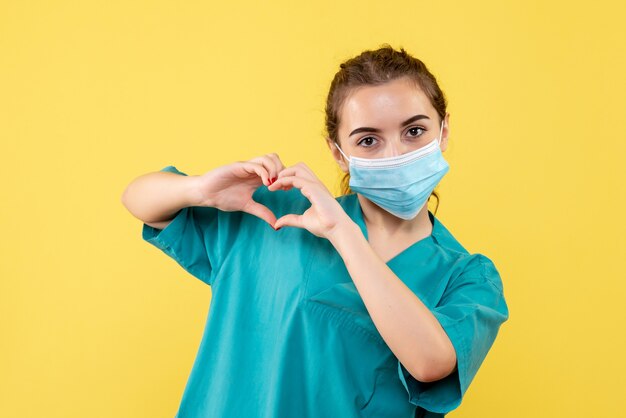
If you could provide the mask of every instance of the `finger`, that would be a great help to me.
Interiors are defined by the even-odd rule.
[[[277,178],[279,174],[283,169],[284,171],[285,167],[279,156],[275,153],[270,153],[272,154],[268,154],[268,157],[272,159],[274,161],[276,169],[276,176]]]
[[[317,177],[312,170],[307,164],[303,162],[300,162],[295,165],[297,167],[304,172],[308,173],[309,176],[313,178],[317,178]]]
[[[253,174],[257,174],[261,178],[264,185],[268,186],[270,183],[269,178],[270,180],[269,174],[264,166],[258,163],[250,162],[242,162],[242,168],[248,173]]]
[[[304,228],[303,218],[302,215],[289,214],[285,215],[277,220],[274,225],[275,229],[278,229],[284,226],[291,226],[300,228]]]
[[[274,214],[270,209],[263,205],[258,203],[253,200],[250,200],[243,209],[244,212],[249,213],[258,217],[265,221],[273,227],[275,227],[276,218]]]
[[[283,169],[278,176],[279,178],[284,177],[297,175],[297,169],[293,166]]]
[[[310,181],[304,178],[293,175],[293,176],[284,177],[280,177],[273,183],[267,188],[271,191],[274,191],[282,188],[286,188],[291,189],[293,186],[301,190],[305,185],[310,183]]]
[[[278,177],[278,174],[282,168],[280,166],[273,157],[270,154],[258,157],[257,157],[249,161],[251,162],[260,164],[267,170],[270,182],[270,185],[274,179]]]
[[[277,173],[274,162],[270,158],[266,156],[262,156],[249,160],[249,162],[261,165],[267,171],[269,180],[268,184],[271,184],[272,180],[277,177]]]
[[[285,169],[279,173],[279,177],[293,176],[297,176],[309,179],[310,180],[317,180],[317,178],[313,172],[303,163],[299,163]]]
[[[311,176],[316,178],[317,177],[313,171],[306,163],[302,162],[300,163],[299,163],[303,169],[307,171]]]

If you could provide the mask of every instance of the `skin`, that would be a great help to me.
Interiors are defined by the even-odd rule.
[[[150,226],[164,230],[180,209],[189,206],[209,206],[228,211],[243,211],[259,217],[276,230],[286,226],[306,229],[317,236],[328,239],[342,257],[349,273],[376,327],[393,353],[416,379],[423,382],[437,381],[452,373],[456,367],[456,353],[447,335],[437,320],[419,298],[396,276],[385,263],[413,243],[430,235],[433,229],[425,206],[413,220],[403,220],[392,215],[358,194],[370,240],[365,239],[359,227],[348,216],[330,192],[308,166],[302,162],[286,168],[277,154],[268,154],[248,161],[232,163],[212,170],[202,175],[184,176],[167,172],[151,172],[132,181],[122,194],[122,202],[132,214]],[[362,87],[351,92],[340,111],[339,144],[346,155],[367,158],[379,158],[402,154],[421,147],[438,136],[441,121],[424,93],[407,79],[398,79],[382,85]],[[311,207],[301,215],[288,214],[278,219],[268,208],[254,201],[251,196],[260,185],[266,185],[270,191],[298,188],[311,203]],[[332,154],[344,173],[349,167],[331,140],[326,139]],[[445,151],[447,144],[449,115],[445,115],[441,149]],[[362,133],[350,136],[353,129],[370,126],[379,129],[378,133]],[[428,116],[401,128],[400,124],[415,115]]]

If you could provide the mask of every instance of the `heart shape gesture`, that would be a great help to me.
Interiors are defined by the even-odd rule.
[[[298,188],[301,192],[311,203],[311,207],[305,211],[302,215],[288,214],[277,220],[274,226],[278,229],[283,226],[292,226],[306,229],[316,236],[333,240],[333,235],[339,234],[342,227],[353,223],[339,203],[321,181],[305,163],[298,163],[279,172],[278,179],[267,187],[269,191],[288,190],[294,187]]]
[[[274,227],[276,220],[274,213],[267,207],[253,200],[252,195],[261,185],[269,186],[275,181],[279,174],[285,167],[276,154],[272,153],[243,162],[237,162],[216,168],[198,177],[198,184],[197,189],[200,193],[199,205],[215,207],[224,211],[242,211],[259,217]]]
[[[306,164],[299,163],[286,169],[277,154],[272,153],[243,162],[237,162],[216,168],[198,177],[197,189],[199,192],[198,205],[215,207],[224,211],[242,211],[261,218],[277,230],[284,226],[292,226],[306,229],[317,236],[329,238],[338,226],[351,222],[350,218],[325,186]],[[302,215],[288,214],[277,220],[275,214],[267,207],[253,200],[252,195],[262,185],[266,185],[270,191],[298,188],[312,204]]]

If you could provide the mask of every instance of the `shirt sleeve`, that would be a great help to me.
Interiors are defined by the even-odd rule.
[[[238,223],[241,218],[241,212],[226,212],[212,207],[190,206],[181,209],[164,229],[154,228],[144,223],[142,229],[142,238],[159,249],[172,258],[190,274],[212,287],[214,279],[215,272],[223,259],[228,248],[232,248],[232,243],[237,234]],[[159,171],[173,172],[181,175],[188,175],[171,166],[167,166]]]
[[[470,384],[493,344],[500,327],[509,317],[509,311],[505,300],[500,276],[491,260],[480,254],[475,254],[462,273],[450,282],[439,303],[431,312],[438,320],[452,342],[457,356],[457,368],[453,373],[440,380],[432,382],[421,382],[415,379],[398,360],[399,377],[408,393],[410,402],[427,410],[438,413],[446,413],[458,407]]]

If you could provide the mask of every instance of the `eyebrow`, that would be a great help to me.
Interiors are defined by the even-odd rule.
[[[351,136],[358,133],[365,132],[369,132],[380,133],[381,131],[380,129],[369,127],[359,127],[351,132],[349,136]],[[421,114],[412,117],[403,122],[400,126],[403,127],[415,121],[422,119],[430,119],[428,116]]]

